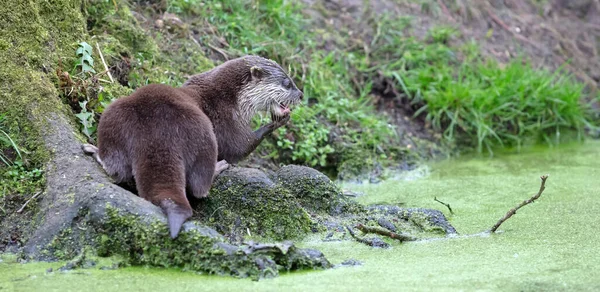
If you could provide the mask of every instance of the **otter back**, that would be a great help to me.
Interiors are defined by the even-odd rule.
[[[184,221],[192,215],[192,209],[186,197],[186,187],[193,196],[198,198],[207,196],[213,177],[217,160],[217,144],[211,121],[202,111],[186,89],[157,84],[141,87],[131,95],[117,100],[106,109],[101,118],[98,129],[98,155],[106,171],[119,183],[134,179],[140,196],[161,207],[167,215],[172,237],[176,237]]]

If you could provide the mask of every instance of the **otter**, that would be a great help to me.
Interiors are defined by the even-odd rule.
[[[209,71],[192,76],[179,88],[161,84],[152,84],[141,87],[129,96],[118,99],[109,105],[101,116],[97,131],[98,147],[86,143],[82,147],[84,152],[93,156],[117,183],[135,182],[139,195],[161,208],[167,217],[171,238],[177,237],[182,225],[192,214],[192,209],[186,196],[186,192],[196,198],[206,197],[214,178],[231,163],[236,163],[254,151],[264,138],[289,121],[292,106],[300,103],[303,95],[294,82],[276,62],[262,57],[250,55],[225,62]],[[270,112],[272,121],[254,131],[251,127],[251,120],[257,112]]]

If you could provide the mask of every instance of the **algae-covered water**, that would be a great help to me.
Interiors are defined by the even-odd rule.
[[[584,144],[572,145],[549,149],[539,148],[526,150],[519,154],[506,153],[492,158],[464,157],[430,165],[403,177],[376,185],[348,185],[343,187],[366,193],[357,199],[363,203],[398,203],[441,210],[447,215],[462,237],[402,244],[394,243],[391,249],[374,249],[355,242],[323,242],[317,237],[297,244],[322,250],[335,265],[349,258],[361,261],[364,265],[338,268],[325,271],[312,271],[284,274],[277,278],[258,281],[201,275],[175,270],[133,267],[114,270],[85,269],[66,272],[45,273],[47,268],[59,268],[61,263],[16,264],[6,256],[0,266],[0,290],[5,291],[204,291],[251,291],[260,290],[289,291],[399,291],[422,290],[571,291],[600,291],[600,141],[589,141]],[[506,211],[538,192],[541,174],[549,174],[546,190],[538,201],[521,209],[516,215],[499,228],[500,233],[488,236],[462,236],[477,233],[490,228]],[[434,197],[450,204],[455,214],[450,215],[446,207],[434,201]]]

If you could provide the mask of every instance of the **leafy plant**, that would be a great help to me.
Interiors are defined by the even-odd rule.
[[[78,58],[75,64],[74,70],[78,67],[80,68],[82,73],[96,73],[93,67],[94,65],[94,60],[92,56],[93,49],[88,43],[84,42],[80,42],[76,51],[76,54]]]
[[[92,139],[96,131],[96,123],[95,116],[93,111],[89,112],[88,113],[87,106],[87,101],[82,101],[84,102],[80,102],[81,109],[82,109],[80,113],[74,115],[79,119],[79,120],[83,128],[82,131],[88,138]]]
[[[289,68],[291,76],[295,77],[297,84],[302,88],[309,103],[294,109],[290,125],[280,130],[272,146],[267,143],[260,144],[262,149],[267,149],[270,156],[282,159],[284,163],[295,163],[334,168],[336,162],[329,159],[337,152],[350,146],[371,152],[375,145],[382,145],[383,150],[395,133],[386,118],[376,113],[371,104],[370,92],[371,88],[369,84],[357,90],[353,83],[353,71],[349,68],[352,58],[350,52],[340,51],[327,52],[317,47],[317,43],[311,40],[319,39],[317,33],[307,29],[307,21],[301,12],[299,4],[289,1],[221,1],[219,2],[207,2],[193,13],[212,16],[206,19],[213,32],[229,46],[224,49],[232,55],[258,54],[274,59],[285,68]],[[332,142],[332,133],[324,123],[335,125],[339,136],[343,136],[343,141]],[[215,36],[203,35],[202,42],[210,44]],[[186,2],[181,7],[190,4]]]
[[[4,194],[13,193],[30,194],[41,187],[43,183],[43,170],[37,167],[25,166],[22,160],[15,160],[10,166],[6,167],[2,173],[0,173],[0,178],[2,178],[0,182],[0,189],[3,189]]]
[[[106,26],[124,44],[131,43],[129,55],[133,69],[129,75],[128,86],[134,88],[150,83],[181,84],[184,76],[205,70],[209,64],[204,57],[208,54],[230,58],[248,54],[256,54],[273,59],[287,69],[306,96],[304,105],[294,109],[290,125],[277,131],[276,138],[261,144],[259,151],[286,163],[296,163],[335,169],[344,160],[359,159],[356,153],[365,154],[370,163],[389,162],[408,151],[385,115],[377,112],[373,106],[401,105],[412,108],[416,117],[424,119],[449,142],[468,147],[475,147],[480,151],[498,146],[523,143],[527,137],[538,136],[547,141],[559,130],[579,131],[589,123],[583,107],[576,102],[582,94],[580,85],[569,78],[561,71],[554,73],[538,70],[517,61],[507,64],[486,61],[473,41],[457,48],[448,41],[459,34],[456,29],[442,26],[432,28],[424,40],[411,36],[410,18],[387,15],[370,15],[373,35],[364,35],[360,32],[349,33],[349,28],[332,26],[314,28],[302,12],[302,4],[296,1],[220,1],[174,0],[161,2],[164,10],[177,14],[184,22],[193,24],[195,28],[179,39],[169,36],[168,30],[153,31],[152,39],[142,33],[131,33],[135,25],[124,23],[135,18],[123,16],[127,8],[117,10],[110,2],[94,5],[105,8],[90,14],[99,16],[88,22],[105,25],[93,30],[104,31]],[[93,136],[94,116],[98,115],[112,96],[99,90],[97,96],[88,95],[76,104],[84,130]],[[202,51],[194,57],[178,49],[164,49],[175,43],[184,50],[191,39],[194,51]],[[120,31],[111,22],[117,22],[128,28]],[[161,63],[165,56],[172,61]],[[193,60],[203,60],[190,66]],[[361,163],[346,163],[352,167]]]
[[[454,36],[458,34],[458,32],[455,28],[449,27],[440,26],[432,28],[429,32],[429,35],[432,40],[437,43],[441,43],[445,44]]]

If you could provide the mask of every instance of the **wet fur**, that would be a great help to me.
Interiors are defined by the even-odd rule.
[[[291,86],[282,86],[282,80],[289,78],[280,66],[274,62],[257,56],[247,56],[224,63],[207,72],[192,76],[181,88],[174,88],[166,85],[154,84],[142,87],[129,96],[116,100],[103,113],[98,128],[98,148],[92,145],[83,145],[84,152],[91,154],[118,183],[135,181],[139,195],[162,208],[167,215],[172,239],[177,236],[182,225],[192,214],[192,209],[186,197],[186,189],[196,198],[206,197],[214,177],[231,163],[236,163],[253,151],[266,136],[289,120],[289,115],[279,116],[272,113],[273,121],[253,132],[250,126],[251,119],[257,111],[272,111],[279,104],[287,106],[298,103],[302,97],[302,93],[291,81]]]

